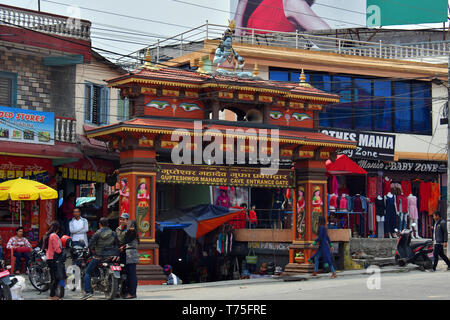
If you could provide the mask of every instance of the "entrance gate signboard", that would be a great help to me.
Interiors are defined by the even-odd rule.
[[[260,168],[238,167],[212,166],[208,165],[178,165],[161,163],[158,164],[157,181],[159,183],[203,184],[210,185],[248,186],[249,187],[284,188],[290,188],[294,186],[294,171],[287,169],[280,169],[275,173],[271,175],[261,175]]]

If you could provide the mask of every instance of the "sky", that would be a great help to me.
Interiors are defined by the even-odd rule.
[[[78,12],[81,18],[92,22],[91,36],[93,48],[102,48],[122,54],[128,54],[156,42],[158,37],[161,40],[203,25],[207,21],[213,24],[226,25],[230,16],[230,11],[234,12],[238,0],[220,0],[113,0],[97,0],[93,1],[81,0],[41,0],[41,11],[67,16],[72,16]],[[344,7],[360,0],[316,0],[314,7],[318,16],[327,17],[331,14],[329,7],[317,5],[317,3],[340,3]],[[361,15],[351,13],[348,9],[355,11],[365,11],[363,7],[358,9],[353,5],[345,11],[346,15],[341,15],[333,21],[329,21],[329,26],[338,27],[342,25],[343,20],[361,20]],[[5,4],[34,10],[38,10],[38,0],[1,0]],[[441,27],[443,24],[423,24],[419,26],[407,26],[407,28]],[[204,35],[192,31],[190,40],[204,39]],[[216,35],[222,34],[224,27],[217,27]],[[113,55],[96,50],[112,60]],[[116,14],[116,15],[109,14],[98,11],[103,11]],[[364,16],[360,24],[364,24]],[[129,16],[117,16],[117,14]],[[130,33],[140,33],[138,35]]]

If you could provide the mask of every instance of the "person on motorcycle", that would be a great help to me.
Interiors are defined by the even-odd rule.
[[[447,247],[448,235],[447,230],[447,226],[446,222],[442,217],[440,211],[433,212],[433,218],[435,222],[433,229],[433,241],[434,247],[433,254],[434,258],[433,269],[431,270],[435,271],[440,257],[442,258],[447,265],[447,270],[450,270],[450,262],[448,258],[445,254],[443,249]]]
[[[116,233],[109,228],[109,223],[107,218],[104,217],[100,219],[99,224],[100,229],[93,235],[89,242],[89,248],[93,253],[93,258],[87,266],[85,273],[84,279],[84,283],[85,295],[81,298],[84,300],[88,299],[93,296],[91,284],[91,277],[93,272],[103,258],[110,256],[119,256],[118,248],[119,242]]]

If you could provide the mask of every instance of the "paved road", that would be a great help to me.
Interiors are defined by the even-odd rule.
[[[415,271],[400,273],[383,273],[379,275],[379,288],[376,290],[377,282],[372,275],[367,274],[355,276],[347,276],[334,279],[324,278],[290,282],[280,281],[273,281],[239,284],[229,284],[225,286],[210,286],[185,289],[163,286],[143,286],[138,288],[138,299],[147,300],[169,300],[173,299],[182,300],[225,300],[229,299],[238,300],[250,299],[255,300],[302,300],[306,299],[321,300],[337,299],[342,300],[356,300],[367,299],[371,300],[394,299],[450,299],[450,290],[448,290],[450,281],[450,272],[442,269],[434,273]],[[48,299],[48,292],[38,296],[35,290],[28,288],[24,292],[24,299]],[[65,300],[80,299],[81,292],[66,292]],[[95,295],[94,300],[103,300],[102,295]],[[373,289],[368,289],[368,283]]]

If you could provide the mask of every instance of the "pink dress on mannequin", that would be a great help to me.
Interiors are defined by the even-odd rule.
[[[410,219],[415,220],[419,219],[418,218],[418,217],[417,198],[414,196],[412,197],[408,196],[408,210]]]

